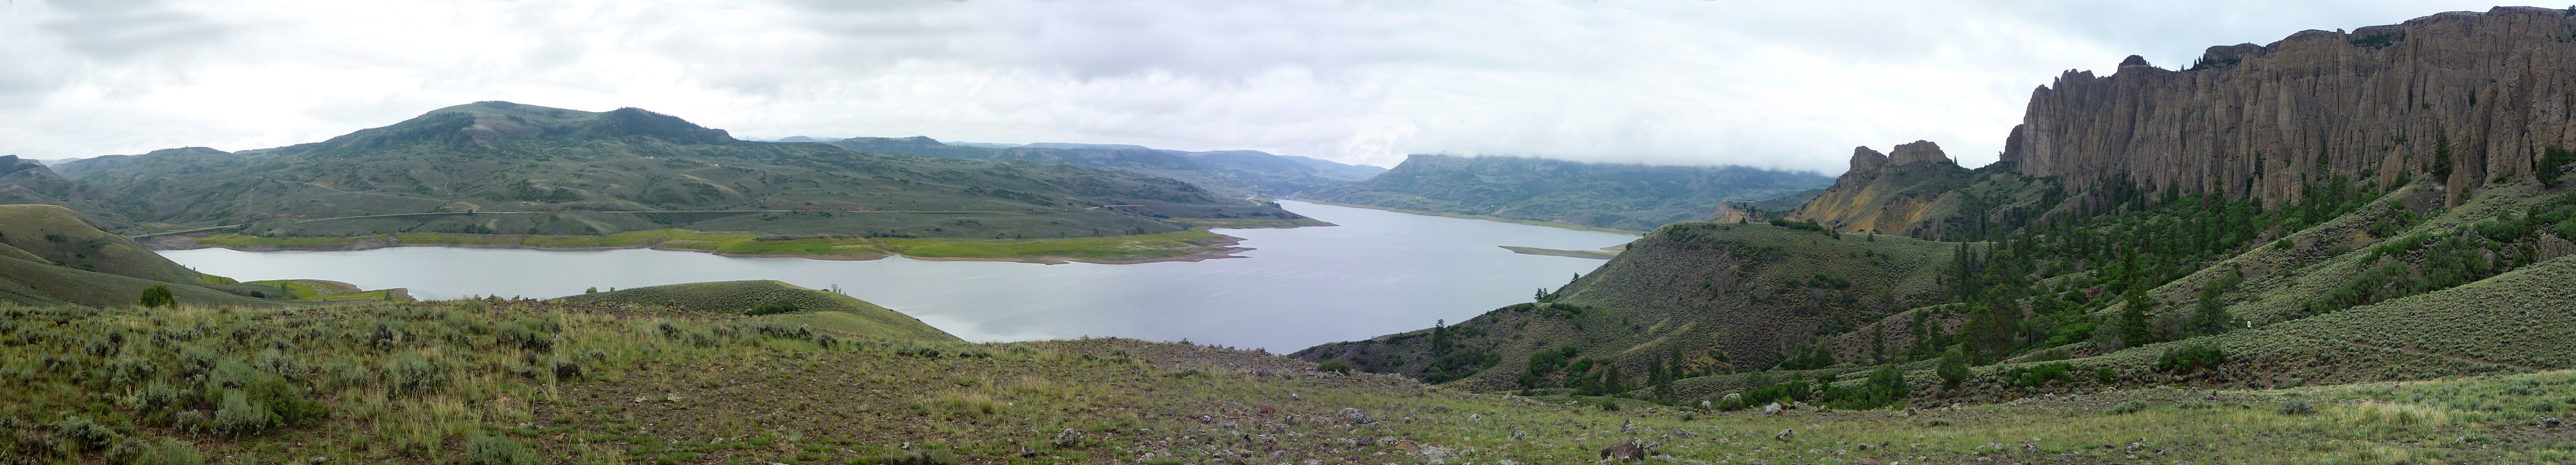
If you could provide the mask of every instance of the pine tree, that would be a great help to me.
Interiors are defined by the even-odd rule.
[[[1969,376],[1968,366],[1965,354],[1955,349],[1943,353],[1935,373],[1942,379],[1945,390],[1956,390]]]
[[[2142,346],[2154,342],[2152,330],[2145,314],[2146,309],[2153,304],[2152,299],[2146,296],[2142,289],[2145,286],[2134,286],[2124,298],[2125,304],[2120,316],[2118,328],[2122,344],[2126,346]]]

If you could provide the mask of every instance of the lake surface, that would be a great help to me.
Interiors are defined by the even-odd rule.
[[[772,279],[821,290],[838,284],[847,294],[900,311],[970,341],[1007,341],[1111,336],[1293,351],[1320,344],[1425,328],[1437,320],[1460,321],[1505,305],[1530,301],[1537,288],[1554,289],[1606,262],[1595,259],[1514,254],[1498,245],[1587,250],[1631,242],[1632,236],[1284,201],[1286,209],[1342,226],[1283,229],[1231,229],[1218,232],[1243,238],[1244,258],[1117,265],[912,260],[900,257],[871,261],[826,261],[790,258],[726,258],[704,253],[650,250],[566,251],[417,247],[335,252],[247,252],[219,249],[163,251],[162,255],[203,272],[244,280],[325,278],[371,289],[401,287],[426,300],[473,295],[552,297],[581,293],[585,288],[626,288],[690,282]]]

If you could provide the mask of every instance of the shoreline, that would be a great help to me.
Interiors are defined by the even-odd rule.
[[[1376,210],[1416,215],[1477,220],[1531,226],[1547,227],[1579,231],[1607,233],[1643,237],[1646,232],[1588,226],[1566,223],[1487,216],[1403,209],[1361,204],[1355,204],[1300,198],[1288,198],[1287,200],[1325,205]]]
[[[922,261],[985,261],[1026,263],[1046,265],[1081,263],[1111,265],[1165,262],[1195,262],[1218,259],[1247,258],[1236,254],[1257,249],[1239,246],[1243,238],[1209,232],[1218,237],[1203,242],[1191,243],[1192,249],[1178,256],[1161,257],[1100,259],[1055,255],[997,257],[914,255],[880,249],[872,252],[845,254],[817,254],[783,253],[774,254],[722,252],[707,248],[666,247],[659,243],[607,246],[580,246],[558,247],[496,242],[448,243],[402,243],[388,235],[363,236],[348,244],[305,246],[281,245],[222,245],[197,242],[201,236],[157,236],[138,241],[149,250],[189,250],[213,248],[248,252],[329,251],[358,251],[400,247],[442,247],[552,251],[593,251],[643,249],[666,251],[707,253],[728,258],[794,258],[829,261],[872,261],[897,256]],[[1293,228],[1302,225],[1264,228],[1269,229]],[[1178,252],[1182,249],[1162,249]]]

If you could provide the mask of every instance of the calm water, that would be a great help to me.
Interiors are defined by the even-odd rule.
[[[1105,336],[1169,340],[1291,351],[1319,344],[1423,328],[1440,319],[1456,322],[1504,305],[1528,301],[1536,288],[1554,288],[1604,263],[1600,260],[1515,254],[1496,246],[1509,245],[1564,249],[1594,249],[1632,241],[1630,236],[1282,201],[1287,209],[1342,226],[1220,231],[1244,239],[1245,258],[1119,265],[928,261],[897,257],[872,261],[825,261],[785,258],[725,258],[703,253],[649,250],[573,251],[407,247],[345,252],[247,252],[213,249],[162,252],[169,258],[203,272],[247,280],[302,278],[349,282],[368,289],[402,287],[423,298],[442,299],[470,295],[552,297],[579,293],[590,286],[605,289],[706,281],[772,279],[821,290],[837,284],[850,295],[910,314],[940,329],[977,342]]]

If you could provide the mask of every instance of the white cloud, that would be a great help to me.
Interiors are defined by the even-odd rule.
[[[0,152],[52,159],[198,145],[237,150],[309,142],[459,103],[491,99],[592,110],[640,106],[748,136],[926,136],[967,141],[1129,143],[1190,150],[1249,149],[1389,166],[1409,153],[1489,153],[1622,162],[1753,165],[1838,172],[1851,147],[1933,139],[1969,165],[1991,161],[2032,90],[2067,69],[2104,69],[2133,52],[2169,67],[2186,64],[2206,45],[2271,42],[2298,30],[2383,25],[2444,10],[2484,10],[2486,5],[2451,2],[2165,2],[2134,4],[2021,0],[1845,3],[1508,0],[1206,2],[1187,0],[880,2],[719,0],[528,2],[19,1],[1,8],[0,73]]]

